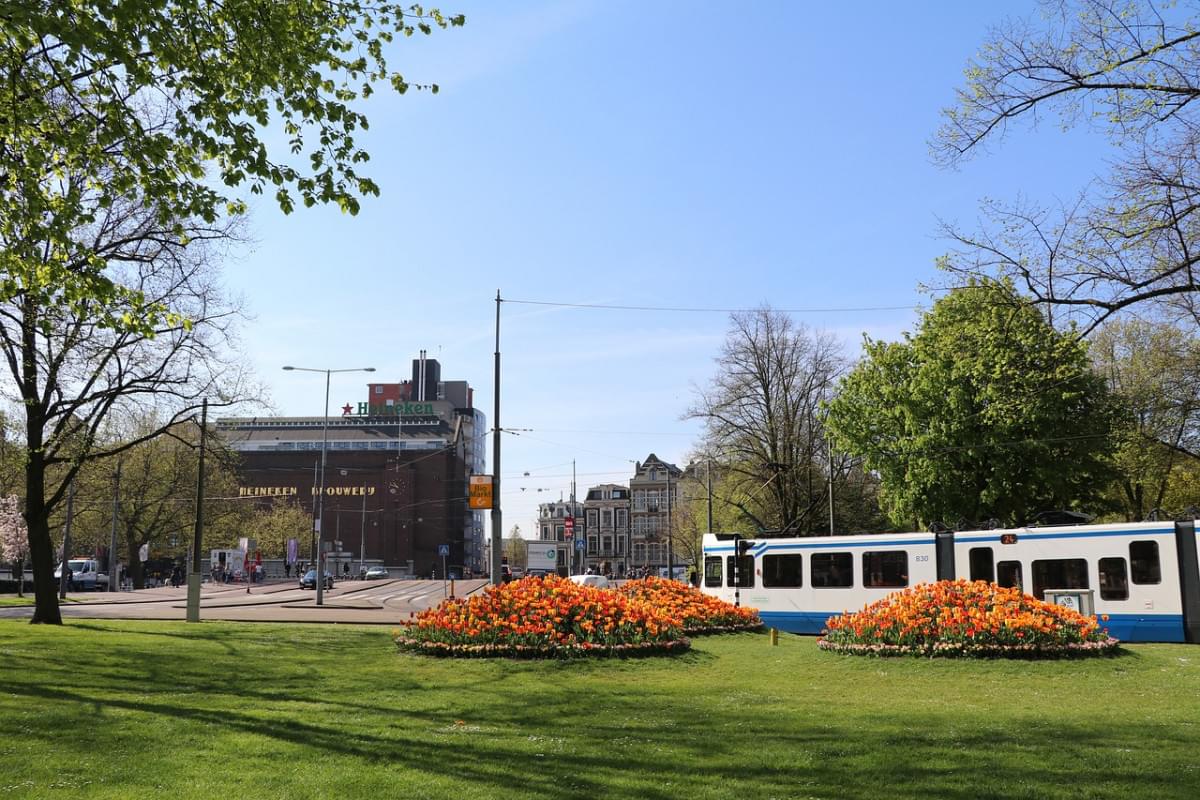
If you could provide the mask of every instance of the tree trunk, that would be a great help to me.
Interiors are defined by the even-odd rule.
[[[26,467],[26,519],[34,584],[35,607],[31,624],[63,624],[58,599],[58,587],[53,578],[54,556],[44,492],[44,466],[40,452],[31,448]],[[64,560],[69,558],[69,554],[64,554]],[[37,440],[40,446],[40,434]]]
[[[39,396],[38,367],[36,359],[36,327],[38,316],[32,301],[27,297],[24,310],[25,315],[22,333],[22,357],[21,390],[25,410],[26,432],[26,499],[25,514],[34,582],[35,608],[31,624],[63,624],[58,601],[58,588],[53,579],[54,552],[49,527],[49,510],[46,505],[45,490],[45,460],[44,445],[45,409]],[[63,553],[64,561],[69,558],[69,553]]]

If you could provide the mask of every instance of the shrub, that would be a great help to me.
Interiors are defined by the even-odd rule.
[[[1039,601],[1014,588],[1003,588],[988,582],[959,580],[918,585],[892,594],[855,613],[847,613],[828,619],[826,632],[818,644],[823,650],[863,655],[992,656],[1039,658],[1113,653],[1119,642],[1107,634],[1096,620],[1060,606]]]
[[[449,600],[417,615],[413,623],[393,632],[394,641],[401,650],[452,656],[565,657],[587,655],[629,656],[680,652],[691,646],[677,620],[648,603],[610,590],[581,586],[556,576],[532,578],[486,588],[483,592],[464,599]]]
[[[687,634],[700,634],[760,629],[763,624],[756,609],[735,606],[722,600],[705,594],[696,588],[682,582],[655,577],[625,582],[617,591],[633,599],[645,602],[666,612],[680,623]]]

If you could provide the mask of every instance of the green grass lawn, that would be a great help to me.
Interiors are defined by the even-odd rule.
[[[1119,658],[1062,662],[871,660],[821,654],[812,638],[784,636],[774,649],[762,633],[699,639],[690,655],[672,659],[569,662],[455,661],[396,655],[386,629],[365,627],[74,621],[60,629],[0,620],[0,798],[358,798],[793,798],[971,798],[1200,797],[1200,647],[1138,645]]]

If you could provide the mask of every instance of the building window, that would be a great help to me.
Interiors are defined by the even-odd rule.
[[[712,588],[721,586],[722,571],[721,566],[721,558],[718,556],[710,556],[704,558],[704,579],[706,587]]]
[[[849,587],[853,585],[852,572],[852,565],[853,561],[851,553],[817,553],[810,557],[811,583],[812,587],[831,588]]]
[[[598,526],[598,517],[596,509],[591,509],[587,511],[587,527],[592,530]]]
[[[597,551],[597,536],[588,536],[587,542],[588,552],[589,555],[596,555]]]
[[[606,535],[601,538],[602,553],[607,556],[613,554],[613,536]]]
[[[970,574],[970,580],[975,581],[995,582],[995,577],[992,548],[988,547],[971,548],[969,552]]]
[[[891,588],[908,586],[907,552],[903,551],[875,551],[863,553],[863,587],[873,588],[884,587]]]
[[[616,538],[616,556],[623,556],[625,553],[625,535],[618,535]]]
[[[565,541],[564,530],[564,525],[555,525],[555,536],[556,540],[561,542]]]
[[[1161,582],[1161,568],[1157,541],[1135,541],[1130,543],[1130,560],[1133,584],[1157,584]]]
[[[634,542],[632,548],[632,558],[635,563],[645,563],[646,559],[646,547],[645,543],[639,542]]]
[[[616,509],[616,528],[619,530],[626,530],[628,527],[628,513],[627,509]]]
[[[1033,595],[1039,600],[1044,600],[1045,589],[1088,589],[1087,559],[1049,559],[1032,561],[1033,583]]]
[[[1126,562],[1125,558],[1117,557],[1099,559],[1099,571],[1100,595],[1102,600],[1127,600],[1129,596]]]
[[[605,528],[611,529],[612,525],[612,509],[603,509],[601,512],[601,525]]]
[[[802,556],[797,554],[786,554],[784,555],[765,555],[762,560],[763,564],[762,575],[764,587],[799,587],[803,586],[802,573]]]
[[[375,385],[374,390],[375,394],[379,395],[383,394],[383,386],[381,385]]]

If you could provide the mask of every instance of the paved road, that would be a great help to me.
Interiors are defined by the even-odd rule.
[[[395,624],[408,619],[411,614],[437,605],[445,598],[446,587],[441,581],[381,580],[377,581],[347,581],[324,593],[324,606],[316,607],[314,590],[300,590],[294,581],[256,585],[247,594],[245,585],[204,585],[201,594],[201,618],[243,621],[319,622]],[[138,619],[186,619],[186,588],[161,587],[133,592],[70,594],[70,598],[80,601],[61,605],[63,617]],[[455,581],[455,594],[460,597],[479,591],[487,584],[482,580]],[[33,614],[30,607],[0,608],[0,618],[23,618]]]

